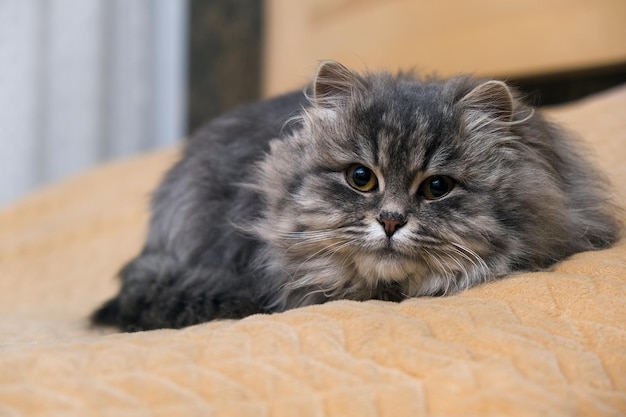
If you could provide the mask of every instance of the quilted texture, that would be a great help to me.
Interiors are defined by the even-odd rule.
[[[269,316],[258,315],[239,321],[214,322],[185,329],[123,334],[89,328],[86,317],[93,308],[116,291],[117,283],[112,277],[121,264],[139,250],[146,227],[148,194],[179,152],[170,150],[100,168],[39,192],[0,213],[0,416],[521,416],[626,416],[626,241],[606,251],[579,254],[557,265],[552,272],[521,274],[450,297],[412,299],[401,303],[340,301]],[[626,86],[599,96],[549,111],[551,116],[585,138],[610,177],[621,202],[626,195]]]

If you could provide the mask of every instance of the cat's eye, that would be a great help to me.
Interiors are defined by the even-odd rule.
[[[375,190],[378,184],[377,178],[372,170],[362,165],[355,164],[349,167],[346,173],[346,179],[350,186],[359,191],[364,192],[369,192]]]
[[[448,194],[454,187],[455,183],[453,179],[447,176],[440,175],[436,175],[427,178],[419,185],[418,193],[428,200],[436,200],[441,198]]]

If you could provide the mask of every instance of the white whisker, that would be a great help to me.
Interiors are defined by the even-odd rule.
[[[480,274],[481,280],[486,279],[490,275],[490,271],[488,266],[481,256],[471,249],[466,246],[457,243],[451,242],[451,243],[459,252],[463,256],[471,262]]]

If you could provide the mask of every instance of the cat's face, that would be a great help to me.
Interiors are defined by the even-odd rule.
[[[321,287],[328,292],[359,288],[366,289],[397,282],[408,295],[445,293],[496,275],[505,267],[495,253],[509,254],[516,250],[516,234],[502,223],[509,220],[506,210],[518,210],[521,203],[510,198],[511,191],[518,186],[520,172],[533,173],[510,142],[515,140],[505,128],[511,122],[512,98],[504,84],[494,82],[481,84],[459,96],[456,85],[428,84],[379,78],[366,80],[341,79],[341,85],[331,83],[339,77],[335,70],[317,83],[315,104],[303,114],[303,127],[293,137],[273,142],[270,155],[262,167],[269,207],[262,229],[263,236],[288,260],[281,267],[293,266],[289,272],[300,286]],[[541,172],[529,186],[552,187]],[[484,102],[491,108],[476,110]],[[347,82],[360,85],[347,88]]]

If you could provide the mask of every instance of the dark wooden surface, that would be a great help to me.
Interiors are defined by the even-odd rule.
[[[525,93],[530,103],[537,106],[560,104],[579,99],[591,94],[622,84],[626,82],[626,62],[622,64],[561,73],[539,75],[532,77],[507,80]]]
[[[262,0],[190,0],[190,18],[188,76],[187,127],[190,134],[208,120],[242,103],[257,99],[260,95],[262,39]]]

